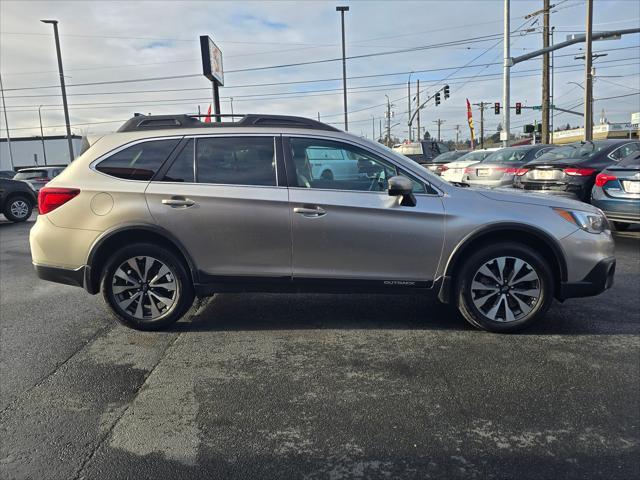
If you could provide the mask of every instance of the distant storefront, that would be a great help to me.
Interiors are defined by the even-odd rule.
[[[609,123],[605,124],[594,125],[593,130],[593,140],[612,139],[638,138],[638,131],[636,126],[635,130],[630,123]],[[552,137],[552,143],[557,144],[564,144],[583,140],[584,136],[584,128],[573,129],[553,132]]]
[[[14,169],[26,167],[49,165],[66,165],[70,163],[67,136],[60,136],[45,136],[44,140],[40,137],[31,137],[11,138],[11,149],[13,156]],[[11,170],[11,166],[8,142],[6,138],[0,138],[0,170]],[[74,157],[78,156],[82,145],[82,137],[78,135],[72,135],[72,140]]]

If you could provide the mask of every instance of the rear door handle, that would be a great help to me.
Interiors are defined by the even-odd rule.
[[[179,207],[189,207],[195,205],[194,201],[190,199],[182,197],[173,197],[169,199],[162,199],[162,204],[170,206],[174,208]]]
[[[294,212],[302,215],[306,217],[320,217],[326,215],[326,211],[320,207],[309,208],[305,207],[295,207]]]

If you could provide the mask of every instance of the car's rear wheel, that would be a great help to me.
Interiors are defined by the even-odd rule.
[[[547,261],[528,246],[516,243],[509,242],[484,247],[475,253],[466,261],[457,278],[457,294],[458,308],[467,321],[478,328],[495,332],[512,332],[528,327],[545,314],[553,300],[553,275]]]
[[[25,196],[21,195],[17,195],[12,197],[7,201],[3,212],[6,218],[13,222],[22,222],[27,220],[31,216],[33,208],[33,202]]]
[[[190,277],[182,261],[170,250],[151,244],[135,244],[121,249],[113,255],[104,268],[101,280],[101,291],[105,302],[116,319],[127,326],[141,330],[156,330],[169,326],[181,318],[193,303],[194,291]]]
[[[333,180],[334,178],[333,172],[330,170],[324,170],[321,175],[321,179],[326,180]]]

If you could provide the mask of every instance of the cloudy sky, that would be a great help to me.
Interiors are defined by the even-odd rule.
[[[422,112],[422,124],[435,136],[435,120],[443,119],[442,137],[453,139],[460,124],[460,138],[467,138],[465,102],[501,101],[502,1],[486,0],[390,1],[265,1],[204,2],[176,1],[0,1],[0,70],[4,86],[11,136],[39,135],[38,106],[41,110],[46,135],[65,133],[52,28],[39,19],[58,19],[73,132],[96,133],[112,131],[135,112],[159,114],[197,112],[198,106],[206,111],[211,99],[210,82],[202,76],[198,35],[209,34],[223,51],[226,84],[221,90],[223,113],[230,113],[232,96],[234,112],[260,112],[310,116],[342,127],[342,80],[339,13],[334,10],[339,3],[351,6],[346,16],[347,48],[347,65],[350,132],[371,137],[373,123],[377,133],[387,94],[394,105],[394,135],[407,137],[407,82],[410,71],[414,96],[416,78],[421,81],[422,98],[449,83],[452,97],[437,107],[430,103]],[[640,35],[634,33],[619,40],[595,42],[594,51],[608,54],[596,59],[595,98],[619,97],[595,102],[596,122],[603,107],[610,122],[628,122],[631,113],[640,110]],[[577,83],[583,82],[583,61],[574,59],[583,49],[578,44],[557,52],[554,87],[556,106],[581,110],[583,91]],[[512,0],[512,20],[512,57],[541,47],[540,18],[524,19],[526,15],[542,8],[542,0]],[[633,28],[640,24],[640,2],[633,0],[594,0],[594,31]],[[525,107],[541,104],[541,61],[536,59],[518,65],[512,69],[512,105],[519,100]],[[551,19],[557,42],[570,34],[584,31],[585,2],[577,0],[551,0],[555,5]],[[522,125],[536,119],[536,112],[525,109],[521,116],[512,116],[512,131],[521,131]],[[485,115],[485,132],[494,133],[500,118],[489,109]],[[582,123],[578,116],[558,114],[554,125]],[[479,129],[479,111],[473,113]],[[282,67],[307,62],[319,63]]]

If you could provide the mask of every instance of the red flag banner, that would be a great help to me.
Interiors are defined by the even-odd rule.
[[[467,117],[470,130],[471,147],[472,151],[474,149],[475,139],[474,129],[473,122],[471,105],[468,99],[466,99],[467,109]]]
[[[207,115],[205,118],[204,122],[207,123],[211,123],[211,112],[212,108],[211,103],[208,108]]]

